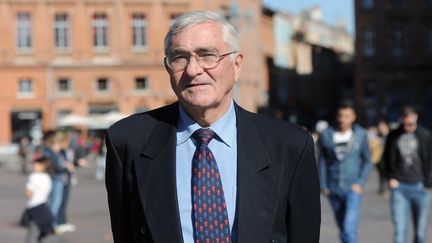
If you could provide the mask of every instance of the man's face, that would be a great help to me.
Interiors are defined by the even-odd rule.
[[[417,126],[417,118],[418,118],[416,114],[409,114],[402,117],[402,123],[405,131],[410,132],[414,132]]]
[[[238,77],[240,70],[242,57],[239,53],[234,61],[231,55],[224,57],[215,68],[209,69],[203,69],[197,62],[194,56],[191,56],[190,61],[184,70],[175,71],[167,67],[169,73],[172,88],[182,104],[191,108],[217,108],[224,105],[229,104],[232,96],[232,89],[235,81]],[[219,24],[213,23],[204,23],[192,27],[181,32],[173,36],[169,49],[169,53],[196,53],[201,54],[207,51],[217,52],[220,55],[238,50],[232,50],[224,40],[222,30]]]
[[[354,110],[351,108],[341,108],[340,110],[339,108],[337,119],[338,121],[339,129],[343,130],[351,128],[356,118],[356,116]]]
[[[380,123],[379,121],[378,128],[378,132],[382,135],[386,135],[388,134],[390,129],[386,123],[381,121]]]

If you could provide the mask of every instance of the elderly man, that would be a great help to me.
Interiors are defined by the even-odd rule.
[[[208,11],[189,12],[177,18],[165,38],[165,65],[169,74],[172,88],[178,98],[178,102],[149,112],[134,115],[113,125],[107,133],[107,161],[106,182],[113,234],[115,243],[152,242],[168,243],[186,242],[243,242],[247,243],[280,242],[319,242],[320,214],[319,183],[314,156],[313,140],[306,132],[288,123],[247,112],[233,101],[232,89],[239,76],[243,58],[239,48],[237,31],[220,14]]]

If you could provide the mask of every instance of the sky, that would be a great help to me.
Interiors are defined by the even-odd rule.
[[[324,22],[334,25],[336,25],[341,18],[345,19],[349,33],[354,34],[354,0],[263,0],[265,5],[277,9],[285,10],[291,13],[298,14],[303,9],[317,4],[321,6],[321,9]]]

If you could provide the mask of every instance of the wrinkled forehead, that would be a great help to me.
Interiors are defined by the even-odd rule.
[[[193,51],[193,49],[217,49],[222,46],[228,46],[225,36],[223,26],[219,23],[208,21],[206,22],[198,23],[187,27],[175,32],[173,32],[169,40],[168,50],[172,50],[180,48],[185,48],[189,51]],[[193,47],[192,49],[187,47]]]

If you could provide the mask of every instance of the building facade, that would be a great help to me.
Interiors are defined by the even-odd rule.
[[[173,19],[186,11],[202,9],[218,10],[225,14],[240,30],[242,51],[245,55],[245,61],[242,73],[234,92],[236,100],[244,107],[253,111],[266,104],[268,77],[261,33],[266,27],[254,28],[263,24],[261,1],[203,0],[0,0],[0,85],[0,144],[15,142],[24,135],[38,134],[42,130],[56,128],[60,118],[68,114],[85,116],[113,111],[130,114],[155,108],[175,101],[176,97],[171,90],[168,77],[164,65],[163,39]]]
[[[323,22],[320,6],[314,6],[297,15],[273,11],[275,51],[273,57],[269,56],[268,60],[270,73],[270,107],[279,116],[307,127],[312,128],[316,119],[331,119],[335,108],[341,99],[352,96],[351,91],[353,87],[353,76],[352,63],[354,52],[354,44],[352,35],[348,33],[344,25],[336,26]]]
[[[405,0],[388,0],[384,1],[370,0],[355,0],[356,22],[356,50],[357,54],[355,62],[356,74],[356,99],[362,114],[361,119],[371,125],[379,119],[386,119],[392,122],[397,121],[399,110],[403,105],[413,105],[419,110],[421,119],[425,125],[432,126],[432,1],[428,0],[411,1]]]

